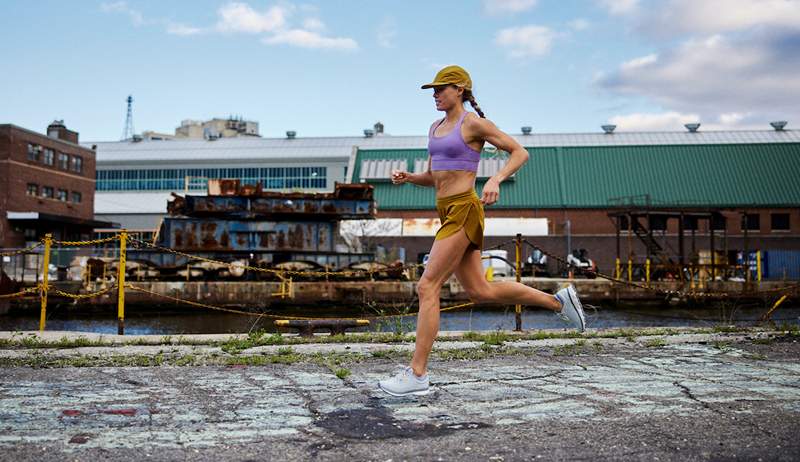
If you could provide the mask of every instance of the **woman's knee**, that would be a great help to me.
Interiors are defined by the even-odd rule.
[[[416,291],[419,297],[438,296],[441,288],[442,283],[433,279],[423,276],[418,282],[416,286]]]
[[[479,303],[489,303],[493,301],[493,298],[491,289],[487,283],[479,286],[465,287],[465,291],[472,302]]]

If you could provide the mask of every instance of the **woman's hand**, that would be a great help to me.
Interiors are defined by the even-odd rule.
[[[393,170],[391,174],[391,180],[393,184],[402,184],[410,181],[412,174],[405,171],[397,170]]]
[[[485,205],[491,205],[497,202],[499,198],[499,182],[493,176],[486,181],[482,190],[482,194],[481,203]]]

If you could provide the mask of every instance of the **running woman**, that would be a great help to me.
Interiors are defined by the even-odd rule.
[[[422,89],[432,88],[437,110],[445,112],[446,116],[430,126],[428,147],[429,155],[428,171],[419,174],[396,170],[392,172],[392,184],[410,183],[435,188],[437,209],[441,222],[431,249],[428,262],[416,288],[419,299],[415,350],[410,366],[406,366],[393,377],[379,382],[380,389],[394,396],[423,395],[429,393],[428,358],[439,329],[440,307],[439,293],[443,283],[454,273],[472,301],[478,303],[535,305],[554,311],[582,332],[585,328],[585,317],[575,289],[571,284],[552,295],[516,282],[489,282],[485,279],[481,258],[484,223],[484,206],[495,204],[499,199],[501,183],[519,169],[527,161],[529,154],[516,140],[500,130],[485,117],[472,92],[472,82],[467,71],[458,66],[448,66],[438,72],[433,82],[423,85]],[[485,182],[480,198],[475,190],[476,174],[484,142],[510,153],[510,158],[502,169]],[[477,114],[465,110],[464,102],[469,102]]]

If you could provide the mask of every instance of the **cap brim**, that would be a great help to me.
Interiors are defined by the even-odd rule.
[[[437,82],[431,82],[433,83],[426,84],[421,86],[421,89],[425,89],[432,88],[436,86],[445,85],[447,85],[447,83]]]

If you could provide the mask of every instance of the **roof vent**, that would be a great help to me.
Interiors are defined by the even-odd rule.
[[[521,129],[523,135],[530,135],[532,131],[532,127],[528,126],[522,126]]]
[[[375,134],[374,130],[372,129],[364,129],[363,133],[366,138],[370,138],[374,136]]]
[[[689,132],[693,133],[697,132],[697,131],[701,124],[699,123],[688,123],[684,125],[685,127]]]
[[[769,124],[776,130],[774,131],[783,131],[785,126],[787,125],[787,121],[774,121]]]
[[[601,127],[606,134],[613,134],[614,130],[616,129],[616,125],[613,125],[609,124],[607,125],[602,125]]]
[[[296,131],[293,131],[289,130],[291,131],[286,131],[286,138],[289,139],[295,139],[296,137]]]

